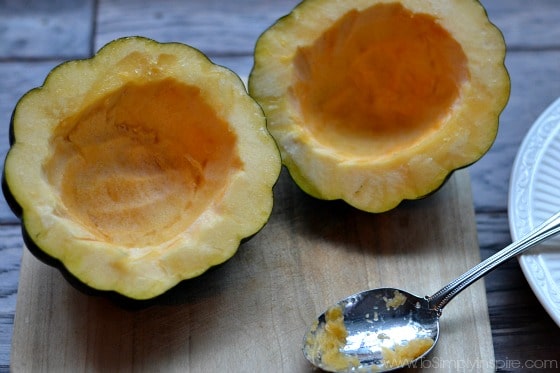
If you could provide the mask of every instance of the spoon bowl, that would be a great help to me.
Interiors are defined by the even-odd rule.
[[[415,340],[429,340],[428,348],[423,352],[423,356],[431,351],[439,335],[439,313],[429,308],[429,302],[425,297],[421,297],[393,288],[381,288],[370,290],[352,295],[337,303],[334,307],[339,307],[342,311],[345,326],[347,333],[345,345],[340,351],[343,355],[357,358],[354,362],[365,372],[367,367],[372,371],[388,371],[396,369],[404,363],[405,356],[401,353],[401,358],[392,357],[388,359],[388,355],[393,353],[395,346],[401,346]],[[314,343],[317,339],[317,333],[323,331],[327,321],[327,313],[323,313],[318,320],[318,327],[310,330],[306,336],[306,342],[304,348],[304,354],[311,363],[325,371],[338,372],[329,361],[323,362],[324,352]]]
[[[524,237],[513,243],[466,272],[431,296],[420,297],[400,289],[392,288],[377,288],[354,294],[338,302],[321,315],[307,332],[304,338],[303,354],[311,364],[325,371],[332,372],[386,372],[412,365],[432,351],[438,340],[440,330],[439,321],[443,308],[458,294],[467,287],[503,263],[543,241],[552,237],[560,232],[560,211]]]

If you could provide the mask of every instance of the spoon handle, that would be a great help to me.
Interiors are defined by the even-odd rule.
[[[560,212],[558,212],[521,239],[514,242],[490,257],[480,263],[462,275],[445,286],[433,295],[427,298],[430,308],[440,313],[443,308],[459,293],[467,287],[506,261],[545,240],[559,233],[560,233]]]

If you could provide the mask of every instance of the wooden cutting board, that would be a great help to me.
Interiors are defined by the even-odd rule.
[[[275,205],[271,219],[260,233],[242,246],[230,261],[179,287],[162,304],[138,311],[125,311],[106,300],[83,295],[69,286],[57,271],[39,262],[25,250],[21,270],[12,348],[11,363],[13,372],[45,371],[45,372],[307,372],[312,370],[300,351],[305,328],[329,305],[346,296],[364,289],[383,286],[402,287],[420,295],[431,294],[480,260],[468,171],[458,171],[439,192],[423,200],[403,203],[395,210],[381,214],[370,214],[358,211],[341,202],[318,201],[302,193],[284,171],[275,189]],[[481,280],[452,301],[444,311],[441,326],[443,333],[436,348],[422,366],[428,370],[492,371],[494,358],[484,286]]]

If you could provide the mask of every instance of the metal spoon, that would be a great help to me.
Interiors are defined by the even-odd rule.
[[[327,310],[305,334],[303,352],[306,358],[315,366],[329,372],[385,372],[408,366],[427,355],[436,344],[439,334],[439,318],[444,307],[458,294],[467,287],[506,261],[560,232],[560,211],[524,237],[508,246],[466,272],[431,296],[419,297],[402,290],[393,288],[381,288],[369,290],[352,295],[333,306],[329,310],[339,309],[340,317],[338,321],[347,332],[346,339],[342,338],[338,347],[332,343],[336,338],[336,320],[330,322]],[[330,327],[324,327],[328,321]]]

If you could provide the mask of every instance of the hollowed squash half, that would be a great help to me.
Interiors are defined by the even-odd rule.
[[[341,199],[362,210],[379,213],[393,208],[403,200],[421,198],[438,189],[454,170],[476,162],[491,146],[497,133],[499,116],[509,98],[510,82],[504,63],[506,49],[502,34],[489,20],[483,6],[475,0],[426,1],[406,0],[359,0],[353,1],[305,0],[261,35],[256,45],[253,68],[249,80],[249,92],[262,106],[268,118],[268,128],[279,145],[284,163],[299,186],[314,197],[330,200]]]
[[[161,294],[183,280],[197,276],[234,255],[242,239],[252,236],[267,222],[272,208],[273,188],[280,171],[280,157],[274,141],[266,129],[265,118],[260,107],[247,93],[242,81],[230,70],[214,64],[199,51],[179,43],[162,43],[139,37],[130,37],[111,42],[90,59],[63,63],[50,73],[42,86],[27,93],[16,106],[12,121],[12,144],[5,163],[3,190],[22,219],[26,244],[58,264],[71,276],[92,289],[115,292],[131,299],[149,299]]]

